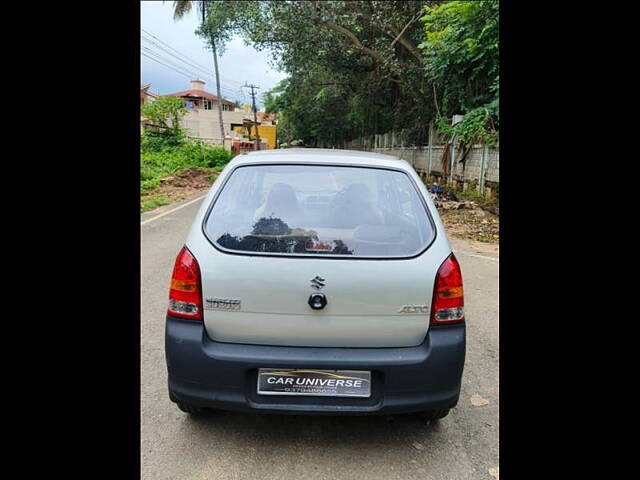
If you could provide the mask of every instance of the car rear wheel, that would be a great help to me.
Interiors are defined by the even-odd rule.
[[[180,410],[184,412],[194,416],[201,415],[205,413],[205,409],[201,407],[199,407],[186,403],[182,402],[178,402],[177,405]]]
[[[436,421],[445,417],[449,414],[450,409],[439,409],[435,410],[431,410],[420,413],[420,416],[424,419],[428,421]]]

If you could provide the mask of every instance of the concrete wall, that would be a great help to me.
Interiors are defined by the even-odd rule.
[[[220,136],[219,115],[217,109],[210,110],[198,109],[191,110],[181,121],[181,126],[187,130],[187,135],[207,141],[208,143],[223,144],[223,140]],[[225,135],[229,135],[232,130],[231,124],[242,124],[245,118],[253,118],[252,113],[242,112],[222,111]]]
[[[420,173],[425,173],[428,175],[442,175],[442,157],[444,146],[439,145],[432,147],[432,153],[431,168],[429,171],[429,151],[428,147],[372,148],[370,151],[399,157],[407,161]],[[477,145],[468,155],[464,167],[461,163],[457,162],[454,172],[454,179],[465,182],[474,180],[479,180],[483,151],[483,147]],[[499,183],[499,150],[487,149],[487,156],[485,162],[485,181]],[[446,161],[450,162],[450,152]]]

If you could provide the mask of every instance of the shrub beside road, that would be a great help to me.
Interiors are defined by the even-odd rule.
[[[231,154],[223,148],[208,145],[202,142],[153,132],[146,132],[142,135],[140,160],[141,176],[141,211],[147,211],[180,199],[199,189],[205,188],[213,182],[221,170],[231,159]]]

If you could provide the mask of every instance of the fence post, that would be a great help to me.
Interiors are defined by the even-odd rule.
[[[455,133],[452,137],[451,142],[451,153],[450,172],[449,181],[451,185],[453,182],[454,175],[455,159]]]
[[[479,185],[480,193],[484,195],[485,172],[485,168],[487,156],[488,151],[487,153],[488,148],[486,144],[483,147],[482,158],[480,168]]]
[[[427,176],[431,176],[432,160],[432,153],[433,131],[433,124],[432,121],[429,125],[429,130],[428,151],[428,163]]]
[[[451,149],[451,166],[450,179],[451,183],[453,183],[455,163],[455,142],[456,136],[454,132],[451,140],[452,144]],[[464,119],[464,115],[453,115],[452,120],[452,126],[454,126],[460,122]]]

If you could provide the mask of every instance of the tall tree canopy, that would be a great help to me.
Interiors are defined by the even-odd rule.
[[[441,132],[456,135],[463,147],[462,160],[473,143],[482,142],[492,145],[497,143],[499,112],[499,14],[497,1],[452,1],[433,7],[425,7],[426,15],[421,18],[425,31],[425,41],[418,45],[425,55],[427,78],[437,92],[436,101],[440,100],[441,110],[437,115],[437,123]],[[447,119],[457,113],[466,114],[463,122],[453,127],[449,126]]]
[[[303,138],[306,144],[338,146],[353,138],[394,130],[403,132],[407,143],[423,144],[427,139],[428,123],[436,118],[438,109],[447,104],[441,115],[448,115],[457,108],[463,109],[475,104],[466,96],[484,94],[486,89],[480,71],[463,99],[441,86],[452,78],[467,74],[463,69],[451,70],[446,64],[433,62],[448,49],[436,43],[437,35],[425,35],[425,27],[435,32],[442,22],[438,9],[454,4],[484,3],[491,4],[495,2],[382,1],[207,1],[208,20],[199,30],[199,34],[213,38],[222,46],[232,35],[239,35],[259,50],[269,50],[273,55],[273,64],[288,74],[288,78],[265,96],[266,107],[279,112],[281,121],[280,137],[287,141]],[[476,25],[485,20],[475,18],[477,8],[469,10],[460,22],[471,21]],[[433,16],[432,24],[419,22],[424,16]],[[449,38],[441,34],[439,39],[448,44]],[[484,44],[476,47],[485,52]]]
[[[445,115],[468,111],[487,104],[497,98],[499,71],[498,44],[498,1],[458,1],[448,2],[435,7],[425,7],[426,14],[421,19],[424,25],[425,39],[419,46],[426,58],[426,71],[429,81],[438,88],[438,96]]]

